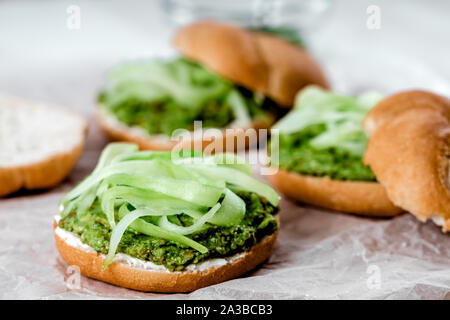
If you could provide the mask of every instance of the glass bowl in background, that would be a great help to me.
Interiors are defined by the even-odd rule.
[[[264,27],[282,29],[303,32],[312,29],[321,24],[332,3],[332,0],[225,0],[221,1],[203,0],[160,0],[161,5],[171,21],[180,26],[188,24],[198,20],[208,19],[231,22],[246,27],[257,28]]]

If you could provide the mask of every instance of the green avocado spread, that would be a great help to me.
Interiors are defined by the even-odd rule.
[[[280,135],[280,150],[279,155],[280,167],[285,170],[305,175],[310,175],[320,177],[329,177],[336,180],[363,181],[375,181],[375,177],[371,169],[363,164],[362,157],[348,152],[337,147],[332,147],[324,149],[317,149],[311,146],[308,142],[325,130],[324,126],[318,125],[313,125],[293,134]]]
[[[246,210],[244,218],[237,224],[230,226],[218,226],[209,224],[196,233],[188,236],[208,248],[207,253],[202,253],[192,248],[187,247],[174,242],[142,234],[129,229],[124,234],[119,244],[117,252],[124,253],[136,258],[162,265],[171,271],[182,271],[188,265],[201,262],[207,259],[225,257],[249,250],[265,236],[272,234],[277,230],[277,222],[274,216],[278,211],[278,206],[274,206],[263,198],[254,193],[244,191],[240,191],[236,194],[245,202]],[[104,254],[108,253],[111,234],[111,229],[107,219],[97,200],[92,205],[87,213],[78,217],[74,210],[60,220],[58,226],[79,236],[82,242],[90,246],[96,251]],[[182,226],[188,226],[192,224],[192,218],[184,213],[170,218],[172,223]],[[154,217],[144,217],[150,223]]]
[[[103,112],[113,116],[119,121],[127,125],[141,128],[151,135],[160,134],[169,136],[177,129],[193,130],[195,121],[202,121],[203,128],[224,128],[235,124],[242,127],[249,126],[255,121],[270,126],[277,118],[276,104],[270,99],[254,93],[244,88],[237,86],[194,62],[183,58],[168,61],[156,60],[123,64],[116,67],[108,72],[106,88],[99,94],[98,99]]]
[[[367,136],[364,131],[361,124],[366,114],[381,98],[377,93],[371,92],[363,94],[356,98],[339,95],[312,86],[305,89],[297,96],[295,108],[284,118],[273,127],[279,130],[279,156],[278,165],[282,169],[300,174],[321,177],[327,177],[337,180],[362,181],[376,181],[375,176],[370,168],[364,165],[362,160],[367,141]]]

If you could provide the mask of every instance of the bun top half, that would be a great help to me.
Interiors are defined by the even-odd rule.
[[[425,91],[414,90],[399,93],[383,100],[371,110],[364,121],[364,126],[370,136],[364,157],[364,162],[372,168],[378,180],[386,189],[388,196],[394,204],[414,214],[419,220],[424,221],[430,218],[442,227],[444,232],[450,231],[450,99]]]
[[[220,75],[255,92],[261,92],[283,107],[289,107],[293,105],[296,93],[307,84],[315,84],[324,88],[329,88],[328,83],[319,66],[303,47],[293,44],[279,37],[260,32],[253,31],[227,24],[209,21],[203,21],[186,26],[178,31],[173,40],[173,44],[184,56],[201,64]]]

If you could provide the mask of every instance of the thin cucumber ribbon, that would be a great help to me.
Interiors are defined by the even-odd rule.
[[[337,148],[345,150],[354,155],[361,156],[366,148],[367,138],[361,124],[368,111],[382,99],[381,95],[375,92],[367,92],[362,94],[355,98],[337,94],[327,91],[315,86],[311,86],[299,92],[296,98],[294,109],[274,126],[273,129],[277,129],[282,134],[288,134],[298,132],[312,125],[324,125],[327,129],[309,142],[311,146],[317,149]]]
[[[114,215],[115,203],[118,200],[122,200],[127,202],[137,208],[140,207],[144,207],[150,203],[153,209],[158,210],[160,215],[172,215],[182,212],[194,218],[198,218],[203,214],[202,209],[203,207],[175,198],[166,196],[166,195],[149,191],[144,189],[139,189],[127,186],[114,186],[103,193],[101,204],[102,209],[107,217],[109,223],[113,228],[115,225],[115,219]]]
[[[230,105],[232,109],[236,119],[234,121],[230,126],[243,127],[247,127],[251,125],[251,120],[248,111],[246,107],[246,103],[244,97],[240,94],[238,90],[232,90],[228,95],[226,101]]]
[[[206,185],[194,180],[172,178],[170,174],[155,160],[131,160],[112,164],[89,177],[67,195],[68,200],[79,196],[106,179],[112,184],[117,184],[140,185],[144,188],[165,194],[169,196],[180,197],[181,199],[202,205],[210,205],[215,203],[223,190],[224,189]]]
[[[185,227],[179,226],[169,222],[166,216],[162,216],[160,222],[162,223],[159,225],[165,228],[185,235],[192,234],[200,230],[206,222],[220,226],[228,226],[239,222],[244,217],[246,209],[245,202],[229,189],[226,189],[224,198],[216,210],[211,210],[196,220],[191,226]]]
[[[233,111],[235,118],[233,125],[237,125],[245,127],[249,126],[251,122],[245,100],[241,93],[228,81],[200,66],[184,59],[176,59],[172,61],[157,60],[124,64],[116,67],[109,71],[107,75],[108,87],[106,91],[108,99],[104,103],[114,106],[119,105],[128,99],[133,99],[141,101],[160,103],[171,100],[175,101],[179,106],[189,109],[197,109],[211,101],[227,103]]]
[[[146,157],[139,157],[139,153],[132,151],[128,159],[126,151],[131,149],[128,144],[120,143],[113,143],[105,149],[107,156],[102,155],[98,165],[92,174],[65,196],[63,200],[69,200],[79,196],[93,186],[97,185],[102,180],[117,174],[140,175],[144,175],[148,177],[166,177],[175,176],[179,177],[183,170],[186,178],[187,179],[193,179],[195,183],[195,177],[182,165],[187,164],[193,166],[214,165],[225,166],[236,168],[245,173],[251,174],[251,169],[239,157],[229,154],[221,154],[209,157],[203,159],[198,157],[185,158],[177,154],[176,164],[171,161],[170,152],[151,152],[153,153],[143,152]],[[213,185],[217,185],[217,179],[208,179]],[[117,158],[123,158],[122,162],[113,157],[118,154]],[[126,153],[120,154],[116,149],[122,150]]]
[[[130,227],[137,232],[147,235],[179,243],[183,245],[189,246],[203,253],[209,252],[207,248],[195,241],[185,236],[175,232],[164,229],[151,223],[149,223],[139,218],[146,216],[159,216],[158,212],[148,208],[143,209],[137,209],[125,214],[113,230],[111,236],[108,254],[104,262],[103,267],[105,267],[113,261],[116,250],[125,231]],[[211,210],[217,210],[215,205]]]
[[[176,224],[172,223],[168,220],[167,216],[162,216],[159,222],[159,226],[169,231],[172,231],[178,234],[185,235],[193,234],[194,233],[202,228],[206,222],[211,222],[211,219],[221,207],[221,204],[218,203],[208,212],[199,218],[191,225],[187,227],[180,226]]]
[[[145,151],[139,152],[136,145],[123,143],[112,143],[104,150],[93,173],[65,196],[62,202],[63,208],[62,217],[75,210],[78,216],[83,216],[97,199],[112,230],[109,253],[106,265],[111,262],[121,238],[128,227],[140,233],[175,242],[202,252],[208,251],[205,247],[187,236],[208,227],[208,225],[229,226],[238,223],[245,215],[245,203],[233,190],[251,191],[264,197],[275,206],[279,203],[279,196],[273,189],[252,177],[250,167],[240,158],[233,154],[218,154],[213,156],[203,157],[198,152],[182,155],[167,152]],[[191,217],[193,222],[188,227],[173,223],[167,217],[185,214]],[[158,222],[157,224],[140,219],[146,216],[153,216]],[[127,210],[130,204],[133,210]]]
[[[104,263],[104,267],[111,263],[124,232],[129,227],[138,232],[151,236],[179,243],[183,245],[191,247],[205,254],[209,250],[202,245],[185,236],[199,231],[207,222],[218,225],[229,225],[240,221],[245,214],[245,204],[242,199],[237,196],[227,188],[226,193],[222,203],[218,203],[211,208],[208,212],[196,219],[194,223],[187,227],[179,226],[168,221],[167,216],[179,212],[179,208],[160,207],[154,203],[159,199],[152,199],[145,204],[152,207],[145,207],[129,211],[126,204],[122,205],[119,211],[119,218],[121,219],[117,225],[113,230],[111,237],[108,255]],[[161,217],[158,226],[140,219],[142,216],[154,216]]]
[[[249,175],[241,171],[236,170],[231,168],[224,167],[202,166],[192,166],[186,165],[192,170],[196,171],[201,174],[205,177],[210,177],[210,179],[216,179],[226,181],[227,183],[235,185],[241,187],[242,190],[250,191],[258,194],[266,198],[271,204],[276,205],[278,204],[280,198],[274,189]]]
[[[123,90],[123,84],[131,84],[130,88],[139,84],[145,85],[142,88],[154,88],[175,100],[181,106],[188,108],[195,108],[202,105],[207,101],[219,97],[230,88],[231,84],[227,81],[199,66],[188,62],[182,59],[178,59],[168,62],[157,60],[124,64],[120,65],[111,70],[107,75],[109,83],[113,89],[121,84]],[[143,95],[148,90],[142,90]],[[159,95],[160,97],[165,95]]]

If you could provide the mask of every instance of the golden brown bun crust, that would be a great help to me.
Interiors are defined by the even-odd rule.
[[[220,283],[237,277],[250,271],[269,258],[274,247],[277,235],[277,232],[265,238],[242,257],[226,265],[197,272],[166,272],[152,271],[134,268],[115,262],[108,266],[105,270],[101,270],[104,259],[99,254],[82,250],[69,245],[55,233],[54,235],[57,248],[62,258],[70,265],[75,265],[79,267],[82,274],[88,277],[92,278],[123,287],[140,291],[169,293],[186,292],[191,292],[200,288]],[[56,228],[56,222],[53,227]]]
[[[120,141],[124,141],[136,143],[141,150],[148,150],[171,151],[180,142],[171,140],[165,136],[151,136],[143,132],[135,130],[119,122],[112,117],[100,111],[102,106],[98,107],[97,117],[100,128],[105,132],[110,139]],[[210,139],[206,138],[202,140],[195,140],[195,139],[183,141],[178,147],[182,149],[188,148],[193,149],[200,149],[204,151],[213,150],[222,152],[233,152],[240,149],[244,149],[252,145],[257,143],[257,136],[253,139],[246,138],[246,131],[249,128],[237,128],[235,129],[221,130],[221,135]],[[260,131],[257,129],[268,129],[264,126],[256,122],[252,124],[252,128],[256,130],[256,134]]]
[[[320,68],[304,48],[290,43],[283,39],[259,32],[252,31],[226,24],[208,21],[203,21],[192,24],[179,30],[173,41],[174,46],[186,57],[198,62],[222,76],[231,80],[254,91],[263,93],[271,98],[281,106],[292,106],[296,94],[300,89],[309,84],[315,84],[325,88],[329,87],[327,82]]]
[[[286,171],[279,169],[277,173],[269,177],[272,183],[280,192],[293,199],[303,202],[335,210],[367,216],[386,217],[394,216],[400,214],[402,210],[394,206],[388,198],[385,190],[380,184],[373,182],[363,182],[343,181],[333,180],[328,178],[308,176]]]
[[[364,162],[370,166],[380,182],[386,188],[389,198],[397,205],[412,213],[422,221],[435,216],[443,217],[443,231],[450,231],[450,101],[443,97],[424,91],[407,91],[392,96],[380,102],[366,117],[364,124],[371,136],[364,157]]]
[[[56,152],[46,158],[42,157],[42,160],[25,163],[2,167],[0,165],[0,197],[16,192],[23,188],[30,190],[49,188],[58,185],[70,172],[76,164],[83,151],[88,130],[88,122],[84,117],[77,113],[62,108],[56,105],[44,103],[45,107],[49,112],[62,113],[71,118],[77,119],[78,125],[71,133],[79,138],[79,142],[63,151]],[[21,98],[3,94],[0,94],[0,102],[6,103],[17,108],[21,108],[25,105],[39,108],[42,103],[36,102],[31,102]],[[40,153],[39,148],[33,152]],[[50,143],[47,141],[43,142],[40,139],[40,143]],[[19,129],[18,134],[21,134]]]
[[[66,152],[56,154],[40,162],[16,167],[0,167],[0,197],[17,191],[23,188],[30,190],[35,189],[40,189],[52,187],[60,183],[69,173],[78,161],[84,147],[84,140],[82,140],[75,148]]]
[[[444,97],[428,92],[420,90],[412,90],[393,95],[377,104],[376,107],[372,108],[366,117],[363,124],[366,131],[369,135],[384,123],[394,121],[394,118],[413,108],[416,109],[426,110],[430,109],[439,113],[443,113],[446,118],[450,117],[450,110],[446,106],[448,103],[448,99]]]

